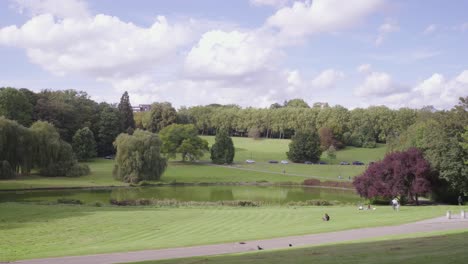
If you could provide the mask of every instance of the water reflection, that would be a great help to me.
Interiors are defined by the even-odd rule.
[[[37,191],[7,192],[0,192],[0,202],[53,202],[60,198],[77,199],[87,203],[96,203],[94,202],[109,203],[109,199],[122,200],[151,199],[173,199],[181,201],[221,201],[242,200],[261,201],[271,203],[284,204],[290,202],[298,202],[312,200],[320,200],[335,201],[353,203],[360,201],[360,198],[351,190],[331,189],[307,187],[265,186],[165,186],[163,187],[119,188],[92,190],[59,190]]]

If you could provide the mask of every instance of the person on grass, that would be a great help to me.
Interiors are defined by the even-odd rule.
[[[322,218],[323,221],[329,221],[330,220],[330,216],[326,213],[325,214]]]

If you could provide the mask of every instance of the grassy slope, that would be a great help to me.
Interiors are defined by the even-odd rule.
[[[0,261],[56,256],[75,255],[172,247],[266,238],[324,232],[364,227],[398,224],[443,215],[446,210],[454,207],[442,206],[402,207],[400,212],[396,213],[388,207],[379,207],[374,211],[357,211],[354,206],[332,207],[276,207],[242,208],[221,207],[167,208],[135,207],[129,208],[109,207],[32,205],[13,203],[2,203],[0,207],[0,228],[1,232],[0,247]],[[333,221],[325,223],[320,219],[324,212],[329,213]]]
[[[285,153],[288,148],[289,140],[270,139],[256,140],[238,137],[233,139],[237,149],[235,161],[238,168],[248,169],[244,170],[209,166],[197,164],[182,164],[178,162],[171,162],[161,181],[166,182],[185,182],[189,183],[212,182],[251,182],[266,181],[274,183],[281,182],[290,182],[301,183],[305,178],[314,177],[335,180],[340,175],[347,179],[348,176],[356,176],[364,170],[365,166],[316,165],[294,164],[283,165],[279,164],[268,164],[267,160],[281,160],[286,159]],[[14,180],[0,180],[0,189],[14,189],[48,187],[65,187],[112,186],[121,186],[126,184],[116,181],[112,177],[113,161],[98,159],[89,163],[92,173],[88,176],[73,178],[58,177],[52,178],[47,178],[35,176],[26,177]],[[374,149],[362,149],[350,147],[337,152],[335,163],[343,160],[348,161],[358,160],[368,162],[382,158],[386,149],[384,145]],[[252,165],[243,163],[246,159],[250,159],[251,155],[258,162]],[[214,141],[214,137],[204,137],[211,145]],[[206,154],[203,160],[208,161],[210,156]],[[283,168],[287,174],[295,175],[282,175]]]
[[[372,242],[334,245],[294,249],[269,252],[267,251],[243,254],[191,258],[156,261],[141,262],[141,264],[171,264],[175,263],[182,264],[196,263],[213,264],[223,263],[224,264],[242,263],[269,264],[304,264],[308,263],[321,264],[335,264],[339,263],[356,264],[378,263],[383,264],[398,263],[413,264],[446,263],[461,264],[466,263],[468,256],[468,232],[454,234],[395,240],[390,241]]]

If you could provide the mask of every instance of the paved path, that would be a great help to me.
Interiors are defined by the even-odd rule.
[[[397,235],[421,232],[453,230],[456,229],[468,229],[468,219],[451,219],[449,220],[444,217],[440,217],[427,220],[395,226],[390,226],[366,228],[326,233],[287,237],[252,241],[246,241],[245,244],[235,243],[227,243],[221,244],[189,247],[139,251],[133,252],[115,253],[81,256],[75,256],[55,258],[37,259],[12,262],[15,264],[79,264],[85,263],[90,264],[103,264],[118,263],[175,258],[245,252],[257,250],[257,244],[266,250],[288,248],[291,243],[293,247],[300,246],[310,246],[328,243],[341,242],[391,235]]]

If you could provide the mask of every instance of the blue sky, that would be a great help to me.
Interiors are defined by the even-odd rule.
[[[432,105],[440,109],[448,109],[457,103],[459,96],[468,96],[468,1],[314,0],[310,1],[266,0],[225,1],[205,0],[140,1],[108,0],[95,1],[73,0],[13,0],[0,2],[0,55],[3,62],[0,66],[0,86],[26,87],[36,91],[43,89],[72,89],[85,90],[96,101],[117,102],[124,90],[129,91],[132,104],[168,101],[177,107],[214,103],[237,104],[242,106],[267,107],[272,103],[295,98],[304,98],[308,103],[325,102],[350,108],[384,105],[394,108]]]

